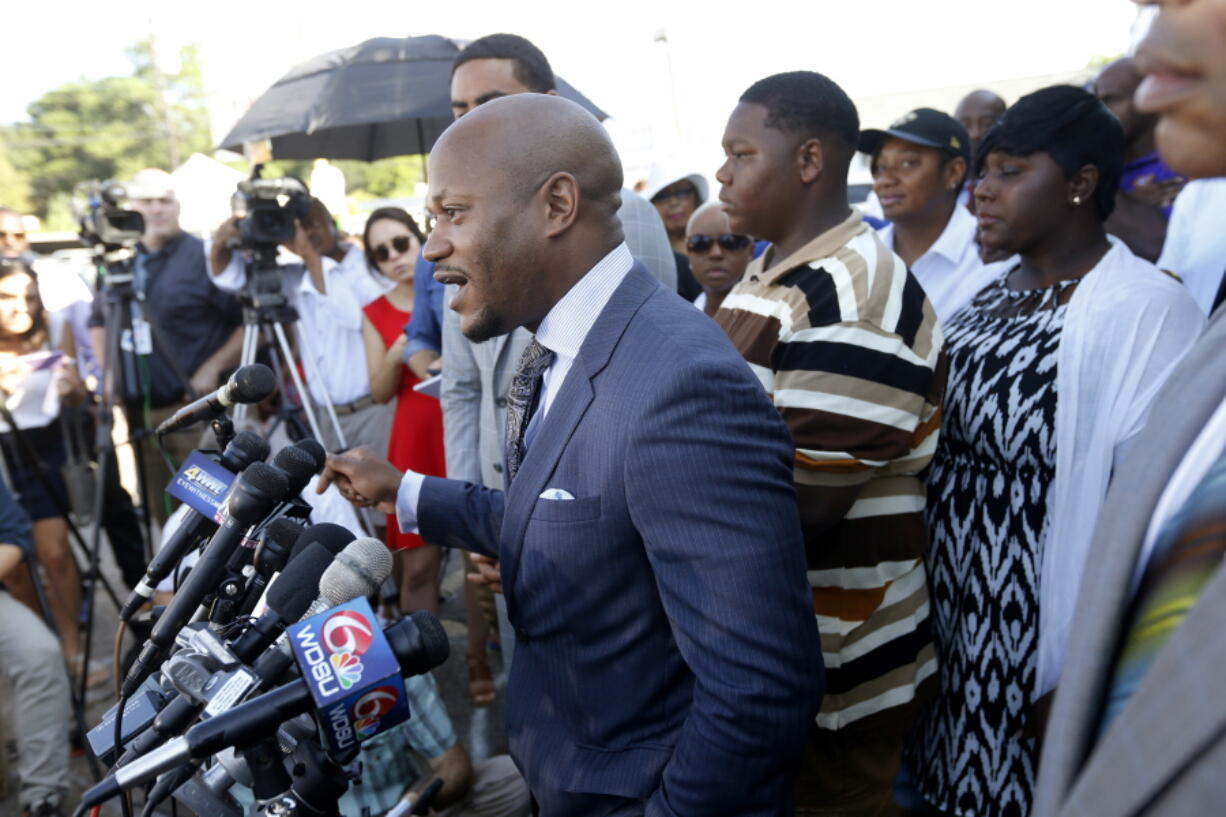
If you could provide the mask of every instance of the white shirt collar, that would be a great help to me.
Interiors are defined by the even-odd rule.
[[[551,309],[539,326],[535,336],[537,341],[560,357],[574,359],[595,322],[616,289],[633,266],[634,259],[625,243],[621,243],[587,272]]]
[[[917,264],[932,253],[938,255],[955,265],[960,263],[968,247],[974,245],[974,237],[977,224],[975,217],[962,204],[957,204],[941,235],[915,263]],[[890,223],[878,232],[882,240],[891,250],[895,249],[896,224]]]
[[[967,249],[974,246],[974,238],[977,225],[975,217],[962,204],[956,204],[952,215],[941,235],[928,251],[939,255],[956,265],[960,263]]]

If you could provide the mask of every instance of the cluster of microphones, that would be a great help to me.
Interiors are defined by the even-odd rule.
[[[356,758],[361,742],[409,718],[403,679],[438,667],[449,655],[449,642],[437,618],[417,612],[381,630],[369,602],[392,571],[392,555],[378,539],[357,537],[339,524],[307,524],[310,508],[299,495],[325,464],[324,449],[310,438],[283,449],[268,463],[269,445],[258,433],[239,432],[220,452],[193,452],[167,489],[190,507],[154,559],[119,615],[125,623],[152,598],[155,588],[171,576],[181,580],[123,681],[120,700],[89,734],[90,750],[111,769],[107,777],[84,793],[78,814],[135,787],[148,785],[142,817],[173,796],[200,816],[221,817],[237,813],[227,792],[238,782],[253,788],[256,809],[274,815],[331,814],[349,782],[344,768]],[[270,369],[258,364],[242,367],[225,386],[171,418],[166,429],[218,416],[236,402],[253,403],[266,398],[276,383]],[[184,577],[176,574],[189,553],[198,556]]]

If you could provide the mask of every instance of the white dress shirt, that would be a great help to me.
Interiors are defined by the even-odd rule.
[[[347,405],[371,394],[362,333],[362,307],[384,294],[393,284],[385,278],[371,274],[361,247],[342,244],[347,249],[340,263],[327,256],[321,257],[326,293],[319,293],[311,277],[300,263],[283,266],[285,295],[297,311],[313,357],[312,365],[307,367],[307,387],[315,404]],[[226,268],[211,280],[223,291],[240,292],[246,284],[247,274],[245,260],[236,252]],[[322,384],[310,376],[317,370]],[[309,350],[301,347],[299,354],[305,357]]]
[[[930,248],[910,265],[910,270],[922,286],[941,323],[947,322],[952,315],[993,279],[995,272],[989,273],[980,258],[975,240],[977,220],[965,207],[956,204],[952,215],[941,235]],[[885,245],[894,251],[895,225],[890,224],[879,230],[879,235]],[[998,265],[992,264],[990,270],[999,270]]]
[[[554,360],[544,373],[536,412],[531,419],[524,439],[530,442],[549,412],[588,334],[615,291],[633,266],[634,260],[626,244],[622,243],[594,266],[555,304],[538,327],[535,337],[538,342],[555,354]],[[424,476],[408,470],[401,481],[396,500],[396,511],[399,527],[403,533],[417,533],[417,504]]]
[[[1190,293],[1207,316],[1226,271],[1226,232],[1220,228],[1221,213],[1226,209],[1226,178],[1191,180],[1179,194],[1175,200],[1161,255],[1157,262],[1158,268],[1178,274]]]

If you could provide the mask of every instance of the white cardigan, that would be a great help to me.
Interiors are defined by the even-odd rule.
[[[1039,636],[1035,699],[1055,688],[1062,667],[1088,548],[1115,463],[1145,423],[1149,408],[1172,369],[1200,334],[1206,322],[1203,313],[1182,285],[1133,253],[1117,238],[1109,237],[1113,247],[1079,283],[1069,303],[1057,358],[1056,468],[1048,493],[1047,523],[1043,535],[1039,598]]]

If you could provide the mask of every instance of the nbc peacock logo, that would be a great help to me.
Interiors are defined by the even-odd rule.
[[[350,652],[333,653],[329,659],[340,686],[344,689],[349,689],[361,680],[363,669],[363,665],[359,658]]]
[[[382,718],[395,707],[399,694],[394,686],[382,686],[375,689],[358,699],[354,704],[351,711],[353,726],[359,740],[364,740],[378,732]]]
[[[336,678],[342,689],[348,690],[361,681],[364,667],[360,658],[370,647],[374,638],[374,631],[370,622],[361,614],[352,610],[344,610],[333,614],[325,622],[321,631],[322,641],[330,653],[329,660]]]

